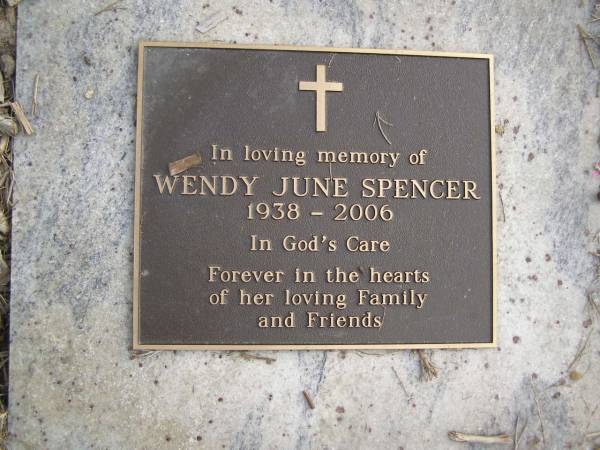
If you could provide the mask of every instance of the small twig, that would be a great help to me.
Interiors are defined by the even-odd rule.
[[[586,439],[594,439],[598,437],[600,437],[600,431],[598,431],[594,432],[588,433],[585,435]]]
[[[375,356],[377,357],[384,356],[384,353],[377,353],[369,352],[361,350],[355,350],[356,354],[361,357],[366,356]]]
[[[595,43],[598,45],[600,45],[600,35],[595,35],[589,34],[589,39],[590,39]]]
[[[600,401],[599,401],[594,408],[589,416],[587,425],[585,429],[587,433],[587,431],[596,412],[600,406]]]
[[[593,38],[593,37],[578,24],[577,27],[578,33],[579,31],[580,38],[584,44],[585,47],[589,57],[591,61],[592,66],[595,70],[596,66],[595,59],[593,53],[593,51],[589,45],[588,40],[589,39],[595,40]]]
[[[0,133],[13,137],[17,135],[18,131],[18,126],[16,122],[13,118],[5,116],[0,116]]]
[[[519,434],[518,432],[518,428],[519,418],[517,415],[517,424],[515,428],[515,442],[514,449],[512,450],[517,450],[520,442],[523,436],[528,423],[526,418],[525,423]]]
[[[583,354],[587,348],[593,329],[592,327],[588,333],[586,338],[582,345],[580,345],[580,346],[574,357],[574,358],[567,368],[567,371],[570,371],[576,364],[583,355]]]
[[[516,450],[518,445],[517,443],[518,441],[517,437],[519,424],[519,416],[517,415],[515,427],[514,434],[514,440],[515,446],[514,444],[513,450]]]
[[[5,135],[1,135],[3,136],[0,136],[0,156],[1,156],[5,155],[8,150],[8,145],[9,147],[10,140],[9,136]],[[6,176],[8,176],[8,172],[6,172]],[[4,184],[3,182],[2,185]]]
[[[130,350],[130,358],[131,360],[150,356],[158,353],[158,351],[154,351],[136,350]]]
[[[31,112],[33,116],[37,116],[37,101],[39,82],[39,74],[36,74],[35,78],[34,79],[34,87],[33,92],[32,103]]]
[[[535,403],[536,405],[538,417],[539,418],[542,437],[542,444],[543,448],[545,448],[546,442],[544,428],[543,423],[543,419],[541,414],[541,410],[539,404],[536,391],[532,380],[531,382],[531,387],[534,398]]]
[[[315,409],[316,405],[315,405],[314,401],[310,395],[305,389],[303,392],[304,397],[310,408],[311,409]]]
[[[416,350],[420,360],[421,372],[421,380],[429,381],[437,377],[438,373],[437,368],[423,350]]]
[[[202,33],[206,33],[214,28],[222,22],[227,19],[227,15],[222,11],[217,11],[212,14],[206,17],[199,21],[196,27],[196,31]]]
[[[587,297],[588,303],[592,309],[593,312],[595,312],[599,320],[600,318],[600,308],[593,298],[592,295],[592,293],[588,293]]]
[[[505,210],[502,195],[500,190],[498,190],[498,193],[500,201],[501,208],[502,214],[502,222],[505,222]]]
[[[117,5],[123,1],[124,0],[117,0],[96,12],[93,16],[97,16],[101,14],[110,10],[117,9],[127,9],[125,8],[117,8],[116,5]]]
[[[458,442],[478,443],[485,444],[512,444],[513,442],[512,438],[506,434],[493,435],[489,436],[483,435],[477,435],[462,433],[463,432],[450,431],[447,436],[452,440]]]
[[[176,161],[169,163],[169,175],[173,176],[183,172],[193,167],[199,166],[202,162],[202,159],[199,153],[195,153]]]
[[[391,368],[395,375],[398,380],[399,383],[406,396],[408,401],[410,402],[410,399],[411,397],[407,391],[398,373],[394,367],[392,365]]]
[[[31,124],[27,118],[21,106],[18,102],[11,102],[10,105],[17,119],[21,125],[25,133],[29,135],[33,134],[34,130]]]
[[[267,364],[271,364],[277,360],[274,358],[258,355],[253,354],[246,352],[240,352],[240,355],[243,359],[248,360],[262,360],[266,362]]]
[[[382,123],[391,127],[393,127],[393,124],[383,119],[379,111],[376,111],[375,116],[375,120],[373,124],[374,127],[376,123],[377,125],[381,134],[389,145],[393,145],[389,139],[385,133],[382,127]]]

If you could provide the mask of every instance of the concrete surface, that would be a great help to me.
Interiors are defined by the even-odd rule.
[[[469,1],[264,1],[122,0],[118,10],[94,15],[111,0],[23,0],[19,6],[17,97],[29,109],[35,73],[40,73],[39,116],[33,119],[36,135],[16,138],[14,150],[16,177],[14,222],[10,374],[10,448],[110,448],[362,448],[446,449],[467,447],[447,439],[448,430],[490,434],[513,433],[516,420],[527,425],[519,448],[593,448],[585,434],[600,429],[599,317],[594,322],[585,295],[597,288],[594,236],[599,227],[598,178],[592,177],[592,164],[600,159],[598,142],[600,110],[597,94],[598,72],[592,69],[574,25],[588,23],[590,2],[550,1],[473,2]],[[431,382],[420,381],[418,355],[408,352],[269,352],[276,361],[244,360],[238,352],[166,352],[130,360],[136,49],[138,39],[275,43],[484,52],[496,54],[497,122],[508,121],[497,141],[498,180],[503,206],[498,224],[499,282],[499,349],[431,352],[440,376]],[[229,17],[205,35],[195,31],[197,22],[219,8]],[[588,349],[574,367],[568,368],[580,344],[591,331]],[[313,395],[317,409],[309,410],[301,392],[306,389]],[[568,376],[574,370],[584,376],[575,381]],[[93,99],[83,96],[93,88]]]

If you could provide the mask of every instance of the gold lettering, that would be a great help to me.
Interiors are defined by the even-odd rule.
[[[420,193],[422,198],[427,198],[426,191],[425,187],[423,183],[414,183],[413,181],[412,185],[413,189],[411,198],[415,199],[416,197],[415,191],[417,191]]]
[[[433,180],[430,185],[429,189],[431,197],[435,199],[439,199],[444,197],[444,194],[442,190],[438,195],[435,194],[434,187],[435,185],[439,184],[443,186],[445,181],[441,180]]]
[[[193,184],[196,180],[196,176],[184,175],[183,178],[183,189],[181,193],[183,195],[189,195],[196,194],[197,192],[195,188],[192,192],[188,188],[193,188]]]
[[[240,305],[271,305],[274,297],[273,293],[248,293],[243,289],[239,289],[240,301]]]
[[[209,272],[209,282],[236,283],[256,282],[275,283],[281,283],[285,272],[280,270],[275,271],[271,270],[226,270],[219,266],[208,266]]]
[[[373,165],[378,164],[384,165],[390,168],[394,168],[400,160],[400,152],[377,152],[355,151],[342,151],[338,152],[330,151],[317,151],[318,156],[317,161],[320,163],[337,163],[344,164],[348,163],[353,164],[369,164]]]
[[[464,198],[470,200],[471,196],[475,199],[481,199],[481,197],[476,194],[475,191],[477,188],[477,183],[473,181],[468,181],[464,181],[464,188],[465,194]]]
[[[440,179],[430,180],[374,178],[364,178],[361,183],[362,188],[361,195],[364,198],[388,198],[405,199],[409,198],[414,199],[420,198],[447,199],[462,199],[469,200],[482,198],[476,193],[477,185],[475,181],[465,180],[448,180]]]
[[[395,186],[395,198],[408,198],[408,193],[404,194],[401,194],[405,191],[407,183],[407,180],[403,179],[399,179],[401,180],[394,180],[396,181]]]
[[[346,185],[348,179],[344,178],[338,178],[300,177],[280,177],[281,187],[277,190],[272,191],[272,195],[279,197],[285,196],[288,192],[297,197],[308,197],[306,196],[318,197],[322,196],[327,197],[347,197],[348,193]]]
[[[249,177],[245,176],[241,176],[239,177],[244,184],[246,188],[246,192],[243,194],[246,196],[252,196],[254,195],[253,186],[255,182],[260,178],[256,176],[254,176],[250,179]]]
[[[458,192],[458,187],[460,182],[455,180],[449,180],[446,182],[447,190],[447,198],[450,199],[460,199],[461,197],[459,193]]]
[[[169,195],[172,194],[175,187],[180,177],[178,176],[171,177],[167,175],[163,176],[161,181],[161,175],[153,175],[160,193],[162,195],[166,184]]]
[[[292,310],[286,317],[280,316],[260,316],[258,319],[258,324],[259,328],[293,328],[296,326],[295,321],[295,314]]]

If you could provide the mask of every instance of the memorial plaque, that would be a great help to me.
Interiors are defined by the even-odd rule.
[[[495,197],[493,110],[493,61],[491,55],[387,50],[142,42],[139,49],[135,206],[133,334],[134,349],[280,349],[494,347],[496,342]]]

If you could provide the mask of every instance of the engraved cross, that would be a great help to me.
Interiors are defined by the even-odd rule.
[[[316,65],[316,82],[306,81],[299,81],[299,90],[304,91],[315,91],[316,95],[316,132],[326,132],[326,92],[339,92],[343,91],[343,83],[326,81],[326,65]]]

